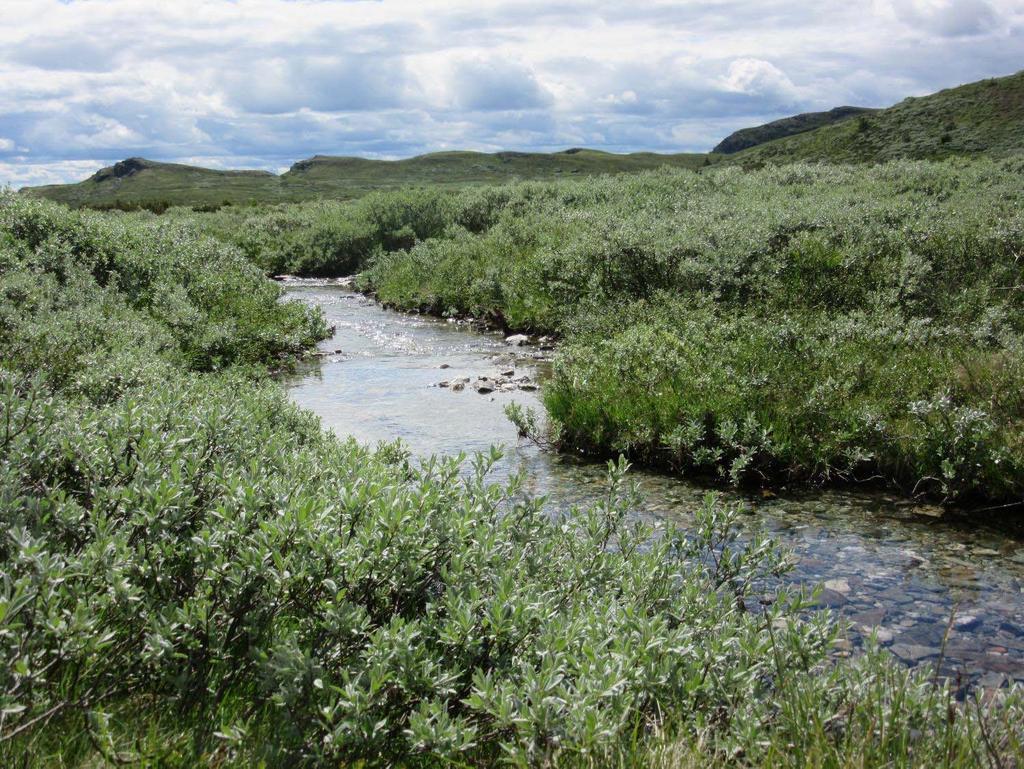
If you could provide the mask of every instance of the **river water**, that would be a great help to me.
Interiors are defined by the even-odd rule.
[[[751,524],[761,527],[797,558],[796,568],[788,578],[805,586],[823,585],[820,602],[824,610],[834,611],[852,624],[844,644],[853,651],[869,632],[906,664],[939,667],[940,673],[989,688],[1024,680],[1024,527],[989,517],[940,515],[935,507],[913,505],[892,496],[831,489],[765,498],[726,493],[725,498],[747,508]],[[288,286],[291,298],[320,306],[337,331],[321,345],[322,357],[287,381],[292,400],[320,415],[324,426],[367,443],[402,439],[416,455],[470,453],[501,444],[507,451],[495,471],[495,480],[524,470],[527,492],[546,496],[555,509],[589,502],[603,490],[604,466],[548,453],[517,440],[516,431],[503,414],[504,405],[512,401],[541,410],[537,392],[520,390],[479,394],[470,385],[459,391],[437,385],[463,377],[492,376],[514,368],[516,377],[542,382],[546,368],[545,353],[533,347],[509,347],[500,335],[483,333],[461,324],[389,311],[343,285],[294,282]],[[693,483],[654,473],[634,471],[645,500],[641,515],[685,523],[708,489]]]

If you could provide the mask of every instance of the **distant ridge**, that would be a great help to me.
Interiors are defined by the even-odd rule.
[[[617,154],[574,147],[561,152],[545,153],[507,151],[494,153],[462,151],[438,152],[400,160],[378,160],[355,157],[318,155],[294,163],[287,172],[279,176],[265,171],[223,171],[133,157],[102,169],[80,183],[24,188],[25,194],[49,198],[77,207],[165,207],[169,205],[207,206],[228,203],[296,201],[320,197],[353,198],[373,190],[416,185],[466,186],[470,184],[507,182],[516,179],[553,179],[583,175],[630,172],[669,166],[695,169],[705,163],[705,154],[665,154],[645,153]]]
[[[1024,151],[1024,75],[1024,71],[1005,77],[988,79],[940,91],[927,96],[907,99],[891,107],[863,114],[812,130],[771,140],[726,156],[727,161],[748,164],[778,164],[802,161],[844,163],[883,162],[898,159],[940,159],[953,156],[1001,156]]]
[[[877,112],[875,109],[849,106],[841,106],[822,112],[814,112],[799,114],[754,127],[738,130],[721,141],[712,151],[713,153],[732,154],[769,141],[812,130],[846,120],[861,114]]]

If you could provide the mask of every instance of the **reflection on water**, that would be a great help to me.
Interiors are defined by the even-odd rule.
[[[805,585],[823,584],[821,603],[851,620],[851,642],[870,632],[907,664],[935,665],[954,608],[956,612],[941,666],[949,674],[965,671],[984,687],[1024,678],[1024,533],[984,522],[933,517],[934,510],[882,495],[837,490],[763,498],[730,495],[753,512],[752,518],[799,558],[792,578]],[[536,349],[507,347],[499,335],[479,333],[460,324],[391,312],[346,288],[334,285],[292,284],[291,297],[321,306],[337,332],[320,346],[327,355],[288,382],[293,401],[319,414],[325,426],[369,443],[400,438],[417,454],[473,452],[503,443],[507,453],[496,471],[497,479],[524,470],[529,493],[547,495],[553,507],[586,503],[602,490],[604,467],[540,452],[530,445],[517,445],[515,429],[504,417],[503,406],[512,401],[539,408],[537,393],[520,391],[479,394],[469,387],[459,393],[436,385],[443,380],[491,375],[514,367],[519,374],[542,378],[544,365]],[[698,485],[653,473],[635,472],[645,499],[642,515],[684,522],[707,490]]]

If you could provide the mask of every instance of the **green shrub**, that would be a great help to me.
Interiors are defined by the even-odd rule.
[[[1004,766],[1021,754],[1024,707],[1019,690],[986,705],[958,706],[948,688],[902,671],[876,652],[851,665],[828,656],[839,628],[800,594],[779,587],[789,560],[769,540],[739,534],[737,513],[708,498],[687,529],[651,529],[629,516],[638,504],[623,461],[609,467],[607,497],[591,509],[556,515],[521,493],[521,478],[499,487],[486,480],[497,455],[414,462],[398,444],[369,449],[322,431],[316,418],[290,404],[280,386],[260,381],[269,367],[285,365],[325,333],[322,316],[290,302],[233,248],[199,235],[187,221],[85,214],[5,196],[0,202],[0,761],[9,766],[237,766],[646,764],[684,759],[704,765],[969,766],[979,755]],[[781,342],[768,336],[745,342],[743,321],[720,330],[712,299],[680,318],[657,292],[648,300],[621,306],[615,334],[603,334],[623,370],[670,381],[700,335],[684,335],[701,319],[717,344],[733,348],[716,364]],[[1012,358],[963,373],[964,386],[1000,392],[1019,364]],[[484,308],[506,274],[482,272],[463,287]],[[914,408],[942,443],[946,404],[925,401]],[[971,411],[952,420],[969,443],[992,428]],[[436,254],[429,242],[380,257],[402,264]],[[507,247],[532,240],[514,225],[490,228]],[[578,339],[598,333],[599,315],[576,320]],[[661,347],[674,351],[670,366],[649,355]],[[596,336],[579,355],[606,353]],[[784,336],[792,345],[807,326],[803,320]],[[734,445],[749,446],[751,433],[739,431]],[[473,236],[451,227],[449,242]]]
[[[506,328],[559,334],[567,341],[546,400],[562,446],[611,457],[623,452],[640,461],[742,483],[873,480],[946,500],[1020,500],[1024,487],[1021,447],[1020,354],[1024,312],[1024,223],[1020,207],[1021,163],[1012,159],[996,162],[894,163],[867,169],[795,165],[747,173],[735,168],[714,169],[699,175],[668,172],[509,189],[500,213],[480,233],[459,229],[371,261],[359,284],[392,306],[493,318]]]

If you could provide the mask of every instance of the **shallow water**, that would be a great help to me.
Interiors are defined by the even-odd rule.
[[[941,666],[942,673],[989,687],[1024,680],[1024,529],[983,517],[936,517],[936,508],[912,505],[893,497],[842,490],[763,497],[725,495],[749,508],[751,523],[761,526],[796,556],[798,563],[790,579],[809,587],[822,582],[822,604],[852,622],[848,642],[855,648],[865,633],[876,632],[879,641],[908,665]],[[343,286],[293,282],[288,288],[292,298],[320,306],[337,331],[319,347],[327,354],[287,382],[293,401],[319,414],[325,426],[368,443],[402,439],[416,455],[483,451],[497,443],[507,447],[494,479],[525,470],[527,492],[546,495],[554,507],[591,501],[602,489],[604,466],[545,453],[528,444],[517,444],[516,431],[503,414],[505,404],[514,401],[540,409],[537,393],[520,391],[480,395],[468,386],[462,393],[437,386],[443,380],[491,375],[514,366],[517,375],[542,380],[547,364],[536,347],[507,347],[500,335],[481,333],[461,324],[389,311]],[[685,523],[707,488],[659,474],[634,471],[645,498],[642,515]],[[953,622],[943,656],[939,653],[952,616]]]

